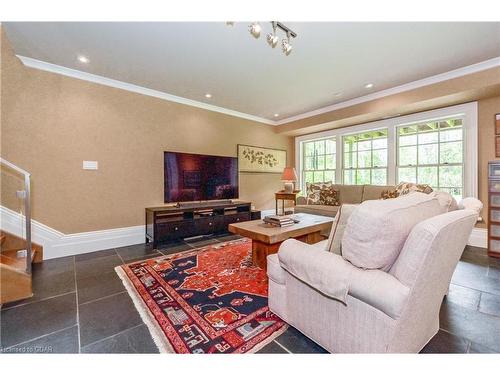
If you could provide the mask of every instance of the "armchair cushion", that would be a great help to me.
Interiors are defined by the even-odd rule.
[[[371,200],[361,203],[352,213],[347,224],[342,241],[342,256],[354,265],[361,268],[389,270],[392,265],[397,258],[412,228],[421,221],[445,212],[444,208],[440,205],[436,197],[423,193],[416,192],[398,198],[385,200]]]
[[[409,288],[401,283],[393,276],[383,271],[377,270],[365,270],[355,267],[340,256],[329,252],[319,251],[313,246],[289,238],[282,244],[278,253],[279,263],[285,270],[303,282],[325,295],[345,303],[348,294],[370,305],[395,319],[399,317],[406,303],[409,292]],[[268,256],[268,275],[274,281],[280,283],[276,280],[275,258],[269,259],[274,256]],[[272,261],[272,271],[270,266]]]
[[[279,284],[284,285],[285,283],[285,272],[284,270],[279,263],[278,254],[272,254],[267,256],[267,274],[270,279],[275,282]]]
[[[355,204],[343,204],[340,208],[335,217],[330,234],[328,240],[327,246],[327,250],[336,254],[341,255],[341,242],[348,220],[354,209],[359,205]]]

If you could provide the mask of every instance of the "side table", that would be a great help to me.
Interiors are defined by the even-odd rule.
[[[294,202],[294,206],[296,204],[296,200],[298,195],[300,192],[300,190],[294,190],[293,192],[289,192],[281,191],[275,193],[276,216],[277,215],[279,215],[278,207],[278,203],[281,199],[282,203],[282,215],[286,214],[285,207],[285,201],[290,200]]]

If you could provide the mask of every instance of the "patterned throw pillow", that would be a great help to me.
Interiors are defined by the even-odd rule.
[[[320,190],[319,194],[320,198],[318,204],[325,205],[334,206],[338,206],[340,205],[339,198],[339,190],[335,190],[332,186],[327,186]]]
[[[320,194],[320,191],[325,188],[327,187],[331,187],[332,186],[332,182],[330,180],[329,182],[319,183],[312,183],[306,182],[306,184],[307,204],[322,204],[318,202],[321,200]]]
[[[428,194],[432,193],[433,189],[427,184],[417,184],[409,182],[403,182],[396,186],[395,190],[384,190],[381,194],[381,199],[386,200],[384,199],[389,199],[396,198],[400,196],[409,194],[413,192],[420,192]]]
[[[433,189],[427,184],[418,184],[407,182],[403,182],[396,186],[396,190],[398,194],[398,196],[409,194],[413,192],[421,192],[427,194],[433,193]]]
[[[396,190],[383,190],[381,194],[381,199],[384,199],[382,200],[397,198],[398,196],[398,194]]]

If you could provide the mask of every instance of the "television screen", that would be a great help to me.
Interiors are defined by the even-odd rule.
[[[164,203],[210,200],[238,198],[238,169],[237,158],[173,152],[164,152]]]

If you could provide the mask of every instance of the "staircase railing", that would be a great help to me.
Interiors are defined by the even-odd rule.
[[[24,190],[17,190],[16,192],[17,198],[22,199],[24,206],[25,241],[26,241],[26,272],[31,275],[32,267],[32,252],[31,229],[31,198],[30,200],[31,192],[31,174],[23,169],[8,161],[0,157],[0,164],[7,167],[16,172],[22,175],[23,181]]]

